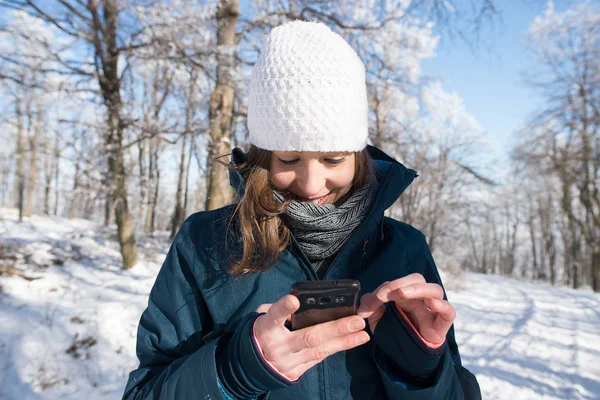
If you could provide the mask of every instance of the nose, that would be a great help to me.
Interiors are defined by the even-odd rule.
[[[319,162],[309,162],[301,172],[297,179],[297,187],[300,192],[299,194],[303,197],[310,198],[322,194],[326,179],[325,172]]]

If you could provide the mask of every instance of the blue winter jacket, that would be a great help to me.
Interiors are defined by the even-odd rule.
[[[252,324],[258,315],[255,311],[259,305],[274,302],[289,292],[291,284],[297,281],[319,279],[293,237],[290,245],[280,256],[275,266],[267,271],[234,278],[227,273],[231,262],[241,254],[241,238],[230,221],[232,205],[212,211],[199,212],[190,216],[177,234],[151,291],[147,308],[143,313],[138,327],[137,346],[139,367],[130,374],[123,399],[225,399],[254,398],[274,400],[311,399],[402,399],[406,400],[437,399],[482,399],[476,378],[462,366],[453,328],[448,332],[445,345],[437,349],[428,348],[406,324],[395,308],[389,305],[371,340],[360,347],[335,354],[309,370],[294,384],[283,379],[265,363],[254,346],[251,332]],[[356,229],[332,262],[324,279],[359,279],[363,293],[371,292],[384,281],[391,281],[418,271],[429,282],[442,284],[424,235],[412,226],[384,216],[384,211],[392,205],[417,176],[415,170],[408,169],[376,148],[369,146],[379,184],[376,199],[368,215]],[[231,172],[231,183],[240,193],[245,184],[238,172]],[[238,148],[233,151],[233,163],[242,162],[244,155]]]

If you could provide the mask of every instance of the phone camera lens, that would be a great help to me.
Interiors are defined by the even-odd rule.
[[[306,303],[309,304],[316,304],[316,299],[312,297],[310,297],[306,299]]]
[[[335,299],[335,303],[338,304],[343,303],[345,299],[344,300],[344,296],[336,296]]]
[[[332,300],[330,296],[324,296],[319,299],[319,303],[322,304],[329,304],[333,301]]]

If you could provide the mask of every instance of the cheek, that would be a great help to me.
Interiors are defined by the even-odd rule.
[[[355,172],[354,163],[347,166],[342,170],[341,170],[336,174],[332,175],[330,178],[331,183],[335,186],[339,188],[343,188],[351,185],[354,178]]]
[[[278,189],[287,189],[291,184],[294,178],[293,173],[289,172],[285,172],[271,171],[270,176],[271,181],[274,186]]]
[[[352,181],[354,177],[354,169],[346,171],[342,173],[334,176],[330,178],[333,185],[338,188],[343,188],[347,186],[351,185]]]
[[[290,178],[287,176],[286,171],[282,170],[279,166],[275,159],[274,155],[271,160],[269,172],[269,178],[271,182],[276,188],[281,190],[285,189],[289,186],[289,182]]]

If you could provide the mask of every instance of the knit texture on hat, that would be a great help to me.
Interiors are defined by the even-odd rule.
[[[250,142],[260,148],[268,150],[291,151],[359,151],[366,147],[368,134],[368,107],[364,65],[356,53],[346,41],[324,24],[317,22],[293,21],[274,28],[266,40],[253,70],[249,89],[248,124]]]

